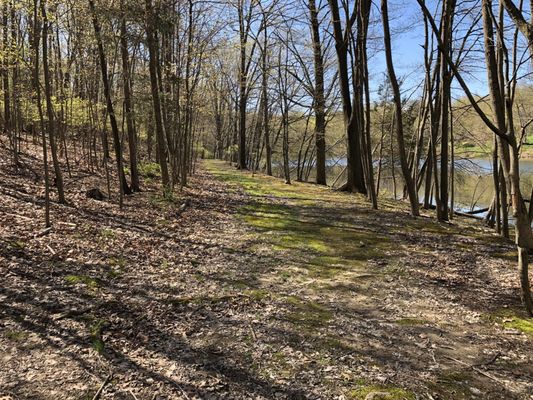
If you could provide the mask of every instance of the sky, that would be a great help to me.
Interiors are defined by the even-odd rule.
[[[397,75],[407,79],[404,88],[413,88],[423,84],[424,76],[423,60],[424,52],[422,46],[424,42],[424,29],[421,10],[416,0],[392,0],[389,5],[390,21],[392,31],[392,47],[394,63]],[[487,94],[486,73],[483,67],[483,58],[479,61],[468,66],[463,77],[468,84],[470,89],[473,93],[482,95]],[[375,57],[369,61],[371,78],[374,84],[372,85],[375,89],[383,79],[383,73],[386,73],[385,56],[381,50]],[[381,46],[382,39],[377,36],[381,34],[381,21],[377,21],[374,31],[376,45]],[[454,97],[462,97],[464,93],[456,81],[454,81]],[[378,15],[379,9],[378,2],[374,2],[374,15]],[[427,1],[428,5],[435,4],[435,1]]]

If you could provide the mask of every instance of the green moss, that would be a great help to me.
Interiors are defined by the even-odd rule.
[[[253,289],[255,290],[248,290],[244,291],[244,295],[248,296],[257,301],[260,301],[271,296],[271,294],[269,291],[265,290],[257,289]]]
[[[97,289],[101,286],[100,281],[94,278],[84,275],[69,275],[65,277],[66,282],[73,285],[77,284],[81,284],[85,285],[88,289],[92,290],[96,290]]]
[[[526,334],[533,337],[533,318],[524,318],[514,317],[509,320],[503,320],[503,326],[507,328],[517,329]]]
[[[286,302],[292,310],[286,315],[286,319],[293,324],[306,328],[316,328],[324,326],[333,318],[332,312],[322,305],[315,302],[303,300],[295,296],[288,296],[284,298]]]
[[[17,251],[23,251],[26,247],[26,242],[25,242],[21,240],[16,240],[9,242],[9,246],[13,249]]]
[[[523,310],[507,309],[500,309],[492,313],[483,315],[483,319],[491,323],[496,323],[500,325],[505,328],[514,329],[518,330],[524,333],[529,336],[533,337],[533,318],[528,318]]]
[[[102,238],[111,240],[116,238],[117,235],[116,234],[114,230],[107,228],[105,228],[101,230],[100,235]]]
[[[405,326],[409,326],[424,325],[429,323],[427,320],[415,318],[402,318],[395,321],[398,325]]]
[[[441,373],[438,377],[435,382],[430,382],[428,385],[433,391],[439,394],[439,398],[447,398],[459,400],[464,400],[473,398],[470,389],[470,385],[468,384],[472,379],[471,373],[463,370],[449,370]]]
[[[411,392],[404,389],[390,386],[370,385],[363,385],[349,392],[349,398],[356,400],[364,400],[368,398],[374,394],[371,398],[374,400],[415,400],[416,396]]]
[[[498,258],[508,261],[514,262],[516,261],[518,256],[516,251],[508,251],[510,252],[493,253],[492,256]]]
[[[8,339],[15,342],[21,342],[26,340],[28,336],[28,333],[24,331],[14,330],[8,330],[4,332],[4,336]]]

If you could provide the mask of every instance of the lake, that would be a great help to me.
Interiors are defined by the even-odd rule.
[[[471,159],[461,159],[455,161],[455,175],[454,179],[455,187],[455,201],[454,208],[458,211],[468,211],[485,208],[489,206],[493,196],[492,159],[473,158]],[[533,185],[533,160],[521,160],[520,164],[521,174],[521,185],[523,196],[529,198]],[[394,188],[391,167],[383,168],[380,189],[380,196],[387,195],[394,197]],[[328,184],[332,184],[342,171],[346,165],[346,159],[341,159],[337,160],[328,160],[327,166]],[[397,192],[397,197],[402,195],[402,187],[401,169],[399,165],[395,165],[395,169]],[[342,184],[344,180],[344,175],[338,181],[336,186]],[[423,196],[423,187],[421,190],[421,199]],[[373,171],[377,174],[377,166]]]

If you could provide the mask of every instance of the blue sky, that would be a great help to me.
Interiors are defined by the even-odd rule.
[[[407,77],[405,87],[415,87],[423,82],[424,77],[423,60],[424,52],[421,46],[424,42],[424,29],[420,7],[415,0],[392,0],[389,5],[390,21],[393,32],[392,44],[395,67],[398,76]],[[487,93],[486,82],[486,73],[483,67],[483,58],[479,61],[469,66],[463,77],[469,85],[471,91],[477,94],[483,95]],[[372,86],[376,88],[382,80],[382,73],[386,72],[385,58],[383,52],[379,52],[370,62],[370,71],[374,83]],[[454,96],[462,97],[463,92],[455,81]],[[374,29],[376,36],[381,34],[381,21],[378,20]],[[374,15],[377,16],[379,9],[378,2],[374,2]],[[427,1],[429,9],[435,5],[435,1]],[[376,38],[377,45],[382,46],[381,40]]]

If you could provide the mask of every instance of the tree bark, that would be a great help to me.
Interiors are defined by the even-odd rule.
[[[146,22],[146,31],[147,45],[149,53],[149,69],[154,119],[155,125],[157,146],[159,157],[159,163],[161,170],[163,188],[165,193],[171,189],[167,161],[167,152],[162,115],[160,96],[157,73],[157,65],[158,61],[157,48],[157,43],[154,35],[155,17],[151,0],[145,0]]]
[[[390,81],[393,92],[395,106],[396,130],[397,141],[401,167],[411,206],[411,213],[414,217],[419,215],[419,204],[414,182],[411,175],[405,149],[402,114],[402,104],[400,91],[393,64],[391,46],[387,0],[381,0],[381,9],[383,22],[385,51],[387,68]]]
[[[119,130],[114,110],[108,76],[106,56],[105,55],[101,34],[101,28],[97,17],[94,0],[89,0],[89,4],[97,45],[102,79],[104,94],[106,101],[106,108],[108,113],[113,136],[114,148],[117,166],[117,177],[119,181],[119,190],[120,194],[119,201],[120,207],[122,207],[124,194],[132,194],[127,182],[123,167],[122,153]]]

